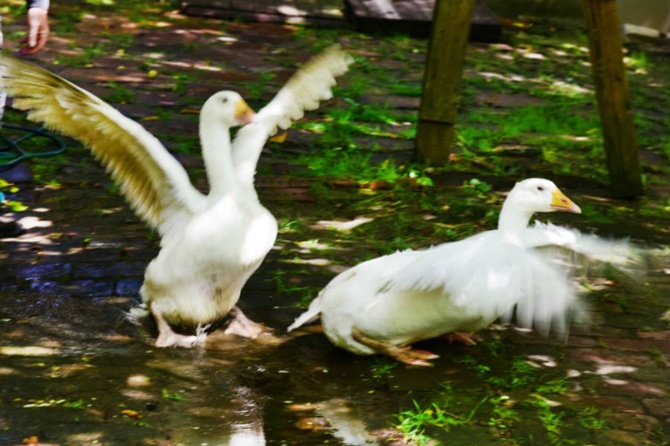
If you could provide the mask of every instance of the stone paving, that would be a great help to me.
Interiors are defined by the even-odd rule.
[[[338,0],[290,0],[279,3],[265,0],[238,1],[232,0],[196,0],[183,2],[181,10],[186,14],[207,17],[215,17],[230,20],[246,20],[260,22],[265,22],[299,24],[308,24],[320,26],[345,26],[345,19],[344,15],[345,2]]]
[[[150,330],[129,322],[124,313],[135,303],[146,263],[157,253],[157,240],[128,209],[102,168],[90,161],[85,150],[72,143],[65,156],[30,164],[37,180],[17,184],[20,190],[12,196],[30,207],[17,215],[28,229],[26,235],[0,240],[0,444],[123,445],[242,445],[403,444],[401,435],[390,429],[393,414],[412,407],[412,399],[428,398],[449,381],[466,405],[481,398],[482,390],[491,385],[483,368],[503,377],[519,356],[546,374],[567,379],[568,386],[552,402],[571,409],[557,444],[667,445],[670,426],[670,258],[659,254],[645,277],[633,284],[604,283],[593,294],[595,324],[573,328],[566,344],[496,327],[482,335],[489,341],[480,347],[454,346],[430,340],[426,347],[442,355],[433,369],[396,366],[391,374],[373,379],[372,372],[380,359],[354,357],[331,346],[321,334],[287,338],[283,330],[300,311],[294,306],[303,296],[300,286],[323,286],[338,270],[319,266],[317,256],[286,234],[280,234],[277,245],[243,292],[242,306],[249,315],[275,331],[255,343],[214,335],[203,351],[153,350]],[[111,96],[110,80],[136,92],[136,103],[117,105],[152,131],[195,136],[197,105],[212,92],[233,84],[251,95],[257,87],[266,94],[290,74],[289,66],[309,56],[311,43],[296,43],[295,28],[264,24],[227,24],[224,36],[219,22],[182,19],[162,28],[138,29],[129,19],[111,15],[100,17],[83,16],[78,29],[97,41],[106,37],[90,33],[101,26],[111,34],[132,33],[137,54],[161,53],[168,56],[167,65],[186,80],[188,95],[179,94],[174,79],[161,72],[148,79],[138,59],[120,61],[111,54],[93,58],[87,68],[61,66],[56,61],[84,37],[76,34],[57,36],[39,61],[97,94]],[[299,215],[315,226],[321,219],[318,199],[310,190],[311,180],[290,177],[291,166],[282,161],[280,153],[268,153],[259,180],[261,198],[277,217]],[[443,444],[550,444],[546,433],[529,419],[514,422],[523,442],[484,422],[438,435]],[[596,408],[607,427],[593,432],[577,425],[586,408]],[[350,265],[374,252],[374,247],[360,246],[343,252],[340,265]],[[344,189],[338,208],[343,218],[352,217],[349,203],[362,197],[356,190]],[[199,158],[184,154],[180,158],[194,173],[196,184],[203,184]],[[162,107],[182,111],[168,127],[155,116]],[[382,66],[395,67],[397,62],[360,47],[357,54],[375,58]],[[571,195],[577,202],[601,199],[593,190],[575,190]],[[223,61],[224,71],[198,64],[204,55]],[[290,266],[288,255],[312,262],[313,269]],[[258,84],[260,74],[271,69],[277,74],[269,86]],[[309,136],[295,132],[294,149],[310,144]],[[654,247],[669,234],[665,232],[647,234]],[[520,398],[531,390],[511,387],[507,397]],[[404,97],[394,103],[413,108]],[[179,138],[173,137],[168,146],[178,148]],[[298,291],[285,291],[286,281]],[[420,68],[411,75],[420,80]],[[230,46],[223,37],[235,39]],[[186,78],[195,70],[200,76]]]

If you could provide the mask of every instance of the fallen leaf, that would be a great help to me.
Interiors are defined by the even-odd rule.
[[[128,409],[121,411],[121,414],[130,418],[138,419],[142,418],[139,412],[132,410]]]
[[[272,142],[281,143],[285,142],[287,138],[288,132],[283,132],[281,133],[276,135],[270,138],[271,143]]]

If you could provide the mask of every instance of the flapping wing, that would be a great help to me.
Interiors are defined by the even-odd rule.
[[[428,291],[442,289],[448,292],[461,289],[456,285],[470,277],[475,277],[475,271],[487,266],[480,261],[487,258],[486,250],[493,246],[491,240],[495,240],[494,231],[488,231],[460,241],[446,243],[421,251],[415,252],[411,263],[401,270],[391,275],[384,285],[384,290],[397,291]]]
[[[498,317],[508,317],[516,309],[517,323],[524,327],[533,327],[546,334],[550,331],[566,333],[568,316],[580,306],[577,293],[573,286],[568,273],[531,250],[505,242],[498,237],[497,231],[488,231],[458,242],[448,243],[427,250],[416,256],[411,265],[396,274],[385,286],[388,292],[427,292],[440,291],[442,298],[449,298],[455,305],[464,309],[471,315],[479,315],[485,320],[492,320]]]
[[[150,225],[164,234],[175,221],[186,214],[190,214],[204,202],[204,196],[192,186],[184,169],[157,139],[136,122],[124,116],[118,111],[97,97],[66,80],[40,67],[5,54],[0,54],[0,87],[14,98],[14,107],[28,112],[28,119],[44,124],[48,128],[79,140],[91,150],[93,154],[103,162],[136,213]]]
[[[547,223],[536,221],[534,225],[526,229],[524,236],[524,241],[527,247],[532,248],[559,247],[584,256],[589,259],[617,265],[624,265],[634,260],[635,250],[629,243],[627,239],[606,239],[593,234],[586,234],[576,229],[562,227]]]
[[[305,111],[317,109],[321,101],[327,100],[332,97],[332,88],[336,83],[336,77],[345,73],[353,60],[351,56],[342,49],[340,45],[332,45],[314,57],[299,69],[287,82],[268,105],[262,108],[256,115],[253,122],[240,129],[237,134],[232,146],[233,156],[239,179],[246,182],[253,182],[257,162],[263,147],[269,137],[275,134],[278,128],[287,129],[293,122],[302,118]]]

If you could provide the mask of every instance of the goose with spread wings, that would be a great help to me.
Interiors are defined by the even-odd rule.
[[[156,345],[190,347],[204,341],[205,326],[230,314],[234,320],[228,328],[231,332],[249,337],[258,336],[260,327],[245,317],[236,305],[244,285],[272,247],[277,233],[277,221],[260,202],[254,186],[256,165],[265,142],[280,128],[285,130],[307,110],[317,109],[321,101],[331,98],[335,79],[347,71],[352,59],[338,44],[325,49],[297,71],[266,106],[255,114],[237,92],[220,90],[202,105],[199,126],[200,141],[210,191],[205,196],[192,185],[184,168],[152,134],[99,98],[57,75],[35,65],[5,54],[0,54],[0,87],[14,98],[14,108],[28,111],[28,118],[80,141],[104,164],[137,215],[158,232],[161,238],[160,251],[147,267],[141,294],[158,327]],[[175,327],[190,327],[196,333],[180,334]],[[241,126],[232,144],[229,128]]]
[[[629,260],[629,252],[626,241],[610,241],[572,229],[543,224],[527,227],[533,213],[558,211],[580,213],[581,209],[562,193],[554,183],[546,179],[532,178],[517,183],[504,202],[496,230],[487,231],[459,241],[446,243],[422,251],[406,250],[364,262],[336,276],[287,330],[292,331],[320,316],[324,332],[333,344],[359,355],[383,354],[412,365],[428,365],[437,355],[409,347],[415,342],[443,335],[472,345],[471,333],[483,329],[499,318],[509,318],[516,311],[517,323],[524,327],[533,327],[543,332],[566,332],[568,316],[574,311],[581,311],[579,297],[569,276],[569,270],[553,261],[541,248],[556,247],[600,261],[624,264]]]

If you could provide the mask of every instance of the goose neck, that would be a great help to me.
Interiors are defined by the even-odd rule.
[[[205,164],[210,191],[210,195],[223,195],[233,190],[235,183],[235,176],[234,165],[232,161],[230,135],[228,127],[221,123],[215,121],[203,113],[200,120],[200,137],[202,149],[202,154]]]
[[[532,213],[527,213],[509,206],[508,207],[506,202],[501,211],[498,222],[498,229],[505,239],[514,242],[520,243],[523,239],[523,235],[532,217]]]

